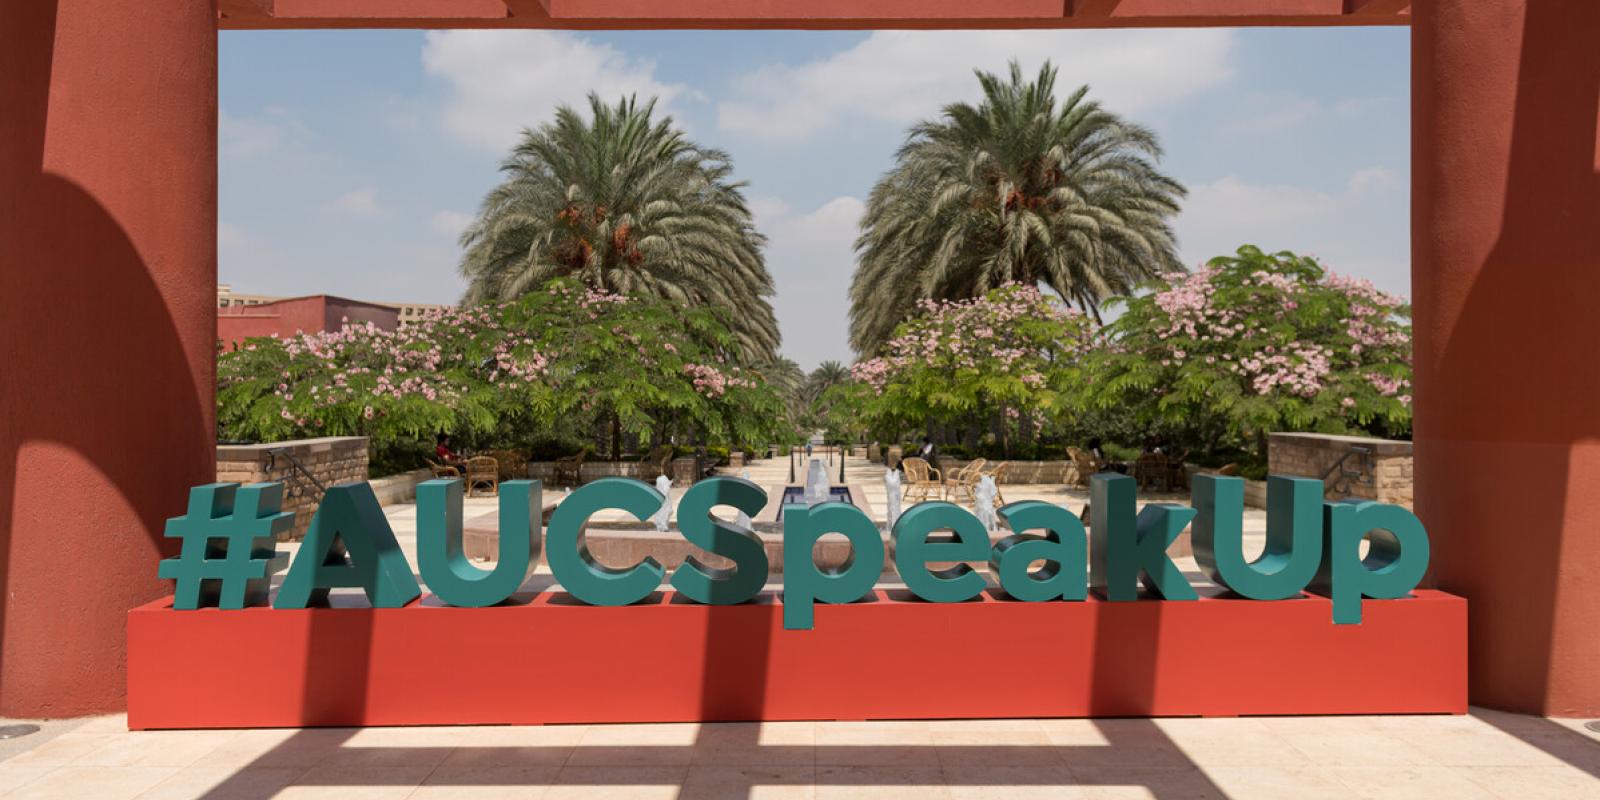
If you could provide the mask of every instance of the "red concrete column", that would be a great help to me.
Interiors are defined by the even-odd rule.
[[[1413,292],[1415,300],[1417,510],[1433,536],[1437,585],[1469,598],[1471,699],[1482,705],[1555,715],[1600,716],[1600,519],[1600,238],[1600,3],[1588,0],[1433,0],[1413,4]]]
[[[0,716],[67,716],[120,709],[124,704],[126,611],[166,591],[156,577],[164,518],[183,509],[186,486],[209,480],[214,468],[214,360],[216,245],[216,32],[211,0],[143,0],[134,4],[86,0],[0,2],[0,366]]]

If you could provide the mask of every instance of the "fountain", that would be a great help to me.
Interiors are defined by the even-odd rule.
[[[820,459],[812,458],[807,471],[804,494],[804,501],[809,505],[815,505],[828,499],[829,495],[830,483],[825,469]]]
[[[668,532],[672,503],[671,497],[672,485],[672,480],[669,476],[661,475],[655,480],[655,487],[664,499],[662,506],[652,518],[656,532]]]
[[[903,476],[898,470],[890,469],[885,472],[884,480],[887,503],[885,522],[891,530],[901,513],[902,491]]]

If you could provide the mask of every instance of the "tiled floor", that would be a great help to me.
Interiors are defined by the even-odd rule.
[[[1470,716],[1112,720],[1007,720],[508,727],[126,732],[122,717],[100,717],[0,762],[0,798],[576,798],[1026,798],[1446,798],[1450,800],[1600,797],[1600,738],[1575,723],[1476,710]]]

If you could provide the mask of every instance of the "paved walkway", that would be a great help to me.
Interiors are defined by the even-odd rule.
[[[1108,798],[1307,800],[1311,798],[1574,800],[1600,796],[1600,740],[1574,723],[1476,710],[1469,716],[1114,720],[1026,720],[722,724],[127,732],[122,716],[99,717],[0,762],[0,798],[236,798],[243,800],[274,798],[764,798],[994,798],[998,800]]]

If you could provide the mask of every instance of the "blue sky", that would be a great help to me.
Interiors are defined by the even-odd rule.
[[[461,294],[455,237],[497,178],[497,165],[522,126],[538,125],[560,103],[580,103],[586,93],[654,95],[695,140],[730,151],[769,245],[784,352],[808,369],[824,359],[850,360],[844,332],[853,240],[862,202],[914,121],[935,115],[943,103],[977,96],[972,68],[999,70],[1013,57],[1032,73],[1046,57],[1058,64],[1063,93],[1084,82],[1106,106],[1157,130],[1167,151],[1162,167],[1191,189],[1177,226],[1183,258],[1193,265],[1246,242],[1316,254],[1338,271],[1369,278],[1386,290],[1409,294],[1408,33],[1400,28],[1281,29],[1246,30],[939,32],[736,32],[362,31],[225,32],[221,35],[219,273],[238,292],[276,294],[326,293],[385,301],[454,302]]]

